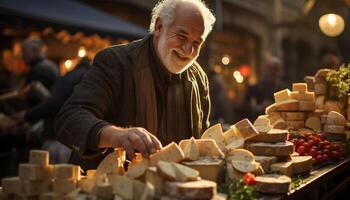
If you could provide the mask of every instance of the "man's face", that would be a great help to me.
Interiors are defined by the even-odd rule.
[[[34,49],[34,48],[29,45],[25,45],[22,47],[22,51],[23,61],[24,59],[25,63],[29,63],[35,58],[36,54],[35,50]]]
[[[159,32],[155,34],[155,37],[158,37],[156,47],[161,61],[168,71],[174,74],[178,74],[181,73],[194,63],[199,54],[202,45],[204,41],[204,24],[203,19],[199,11],[195,10],[190,7],[184,7],[179,5],[176,10],[173,22],[166,26],[162,25],[162,27]]]

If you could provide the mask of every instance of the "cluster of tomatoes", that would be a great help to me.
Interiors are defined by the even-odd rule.
[[[301,156],[306,156],[308,155],[313,157],[314,161],[314,165],[318,165],[327,163],[333,160],[338,160],[344,156],[344,150],[341,145],[327,141],[324,132],[314,132],[302,130],[297,133],[291,133],[288,140],[293,143],[295,147],[295,151]]]

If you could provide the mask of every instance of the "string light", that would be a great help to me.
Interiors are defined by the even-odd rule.
[[[332,14],[327,14],[320,17],[319,22],[319,26],[322,32],[326,35],[330,37],[335,37],[339,35],[343,32],[345,25],[344,19],[339,15],[331,13]]]

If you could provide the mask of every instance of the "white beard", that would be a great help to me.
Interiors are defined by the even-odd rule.
[[[160,57],[160,59],[163,64],[168,71],[174,74],[179,74],[186,70],[189,67],[194,63],[198,56],[198,55],[186,63],[177,63],[173,58],[172,60],[172,56],[174,57],[177,55],[172,55],[176,52],[185,58],[184,54],[185,55],[182,50],[177,48],[167,49],[166,44],[167,40],[166,36],[166,32],[162,32],[160,36],[158,42],[157,50],[158,50]]]

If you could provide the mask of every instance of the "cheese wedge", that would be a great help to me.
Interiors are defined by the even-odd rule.
[[[238,131],[237,131],[235,126],[231,126],[231,128],[230,129],[223,133],[225,144],[227,145],[238,139],[243,138],[239,135]]]
[[[278,120],[282,118],[281,113],[282,112],[270,112],[267,116],[270,121],[271,125],[272,125]]]
[[[226,156],[226,160],[227,162],[236,161],[250,162],[254,162],[255,161],[255,157],[250,151],[243,149],[236,149],[228,152]]]
[[[215,157],[219,157],[223,158],[224,156],[224,154],[217,145],[214,140],[210,139],[196,139],[195,142],[198,148],[200,157],[207,156]],[[183,151],[188,144],[189,144],[190,140],[188,139],[186,140],[184,140],[180,141],[179,146]]]
[[[157,168],[155,167],[150,167],[146,170],[145,181],[151,183],[154,187],[156,195],[157,194],[162,194],[164,190],[164,182],[165,182],[161,176],[157,172]]]
[[[184,182],[189,181],[198,180],[199,175],[198,171],[186,166],[176,163],[163,161],[159,161],[157,166],[157,170],[158,172],[165,180],[174,181]]]
[[[243,148],[245,140],[243,138],[240,138],[236,139],[237,140],[231,142],[230,144],[226,145],[225,150],[225,152],[230,151],[232,149],[236,149]]]
[[[141,159],[143,160],[136,162],[138,163],[133,164],[131,163],[128,168],[128,171],[124,174],[128,177],[132,179],[134,179],[142,177],[145,173],[147,168],[148,168],[149,164],[149,159],[145,158]]]
[[[305,122],[305,127],[309,128],[315,131],[320,131],[321,129],[321,121],[319,117],[308,117],[306,121]]]
[[[259,134],[258,132],[248,119],[244,119],[234,124],[238,132],[244,139],[248,139],[255,136],[255,135]]]
[[[194,137],[191,137],[189,144],[185,147],[183,151],[184,153],[184,159],[187,160],[192,160],[192,161],[200,159],[199,158],[199,151],[196,143]]]
[[[123,198],[124,199],[133,199],[133,180],[125,176],[122,176],[113,174],[108,176],[108,180],[111,184],[113,188],[113,194],[115,194]]]
[[[250,162],[241,161],[235,160],[231,160],[232,165],[236,170],[240,172],[245,173],[256,171],[259,167],[259,163],[255,162],[256,161]]]
[[[202,134],[201,139],[213,139],[217,144],[222,151],[224,150],[225,146],[225,140],[223,135],[223,131],[221,125],[222,124],[217,124],[213,126],[212,126],[209,128]]]
[[[254,122],[254,126],[259,133],[265,133],[271,130],[272,128],[272,126],[268,117],[266,116],[262,116],[262,115],[258,117]]]
[[[249,142],[264,142],[268,143],[285,142],[288,138],[289,132],[286,130],[276,129],[272,129],[267,133],[262,133],[250,139],[249,138]]]
[[[293,168],[293,175],[306,173],[311,171],[313,163],[312,156],[293,156],[291,157],[292,161],[290,161],[294,164],[292,164]]]
[[[228,173],[226,173],[228,178],[233,181],[234,180],[239,180],[243,178],[244,177],[244,173],[242,173],[238,171],[233,167],[232,163],[227,163],[226,168],[226,172]]]
[[[286,141],[287,142],[282,142],[271,144],[273,143],[253,143],[247,144],[247,150],[251,151],[254,155],[261,156],[287,156],[293,153],[294,151],[294,146],[292,142]]]
[[[182,164],[198,171],[199,172],[199,176],[203,179],[218,182],[220,182],[224,180],[224,160],[219,158],[207,157],[203,157],[198,160],[194,161],[183,161]]]
[[[291,91],[288,89],[284,89],[286,90],[282,90],[274,93],[274,98],[276,103],[278,103],[288,100],[290,100],[290,95]]]
[[[325,105],[325,96],[317,96],[315,102],[317,110],[318,109],[324,109]]]
[[[255,177],[256,184],[255,187],[256,191],[269,194],[278,194],[287,193],[289,190],[289,186],[291,182],[291,178],[287,176],[283,175],[269,174],[265,174],[267,175],[263,175]]]
[[[165,193],[171,197],[173,197],[181,199],[212,199],[216,194],[217,189],[217,185],[215,182],[206,180],[198,180],[200,181],[180,182],[166,182],[165,185]]]
[[[347,121],[343,115],[338,112],[334,111],[330,111],[328,114],[329,117],[333,117],[337,118],[338,123],[339,122],[338,124],[341,125],[345,126],[347,122]]]
[[[124,165],[125,159],[125,151],[121,149],[117,149],[117,150],[107,155],[101,162],[96,169],[95,173],[95,177],[102,176],[100,175],[107,174],[119,174],[120,168],[120,167]]]
[[[172,142],[166,146],[161,150],[151,155],[150,156],[150,161],[149,165],[152,166],[156,166],[158,162],[159,161],[161,160],[171,162],[181,162],[184,158],[184,154],[182,150],[176,143]]]

